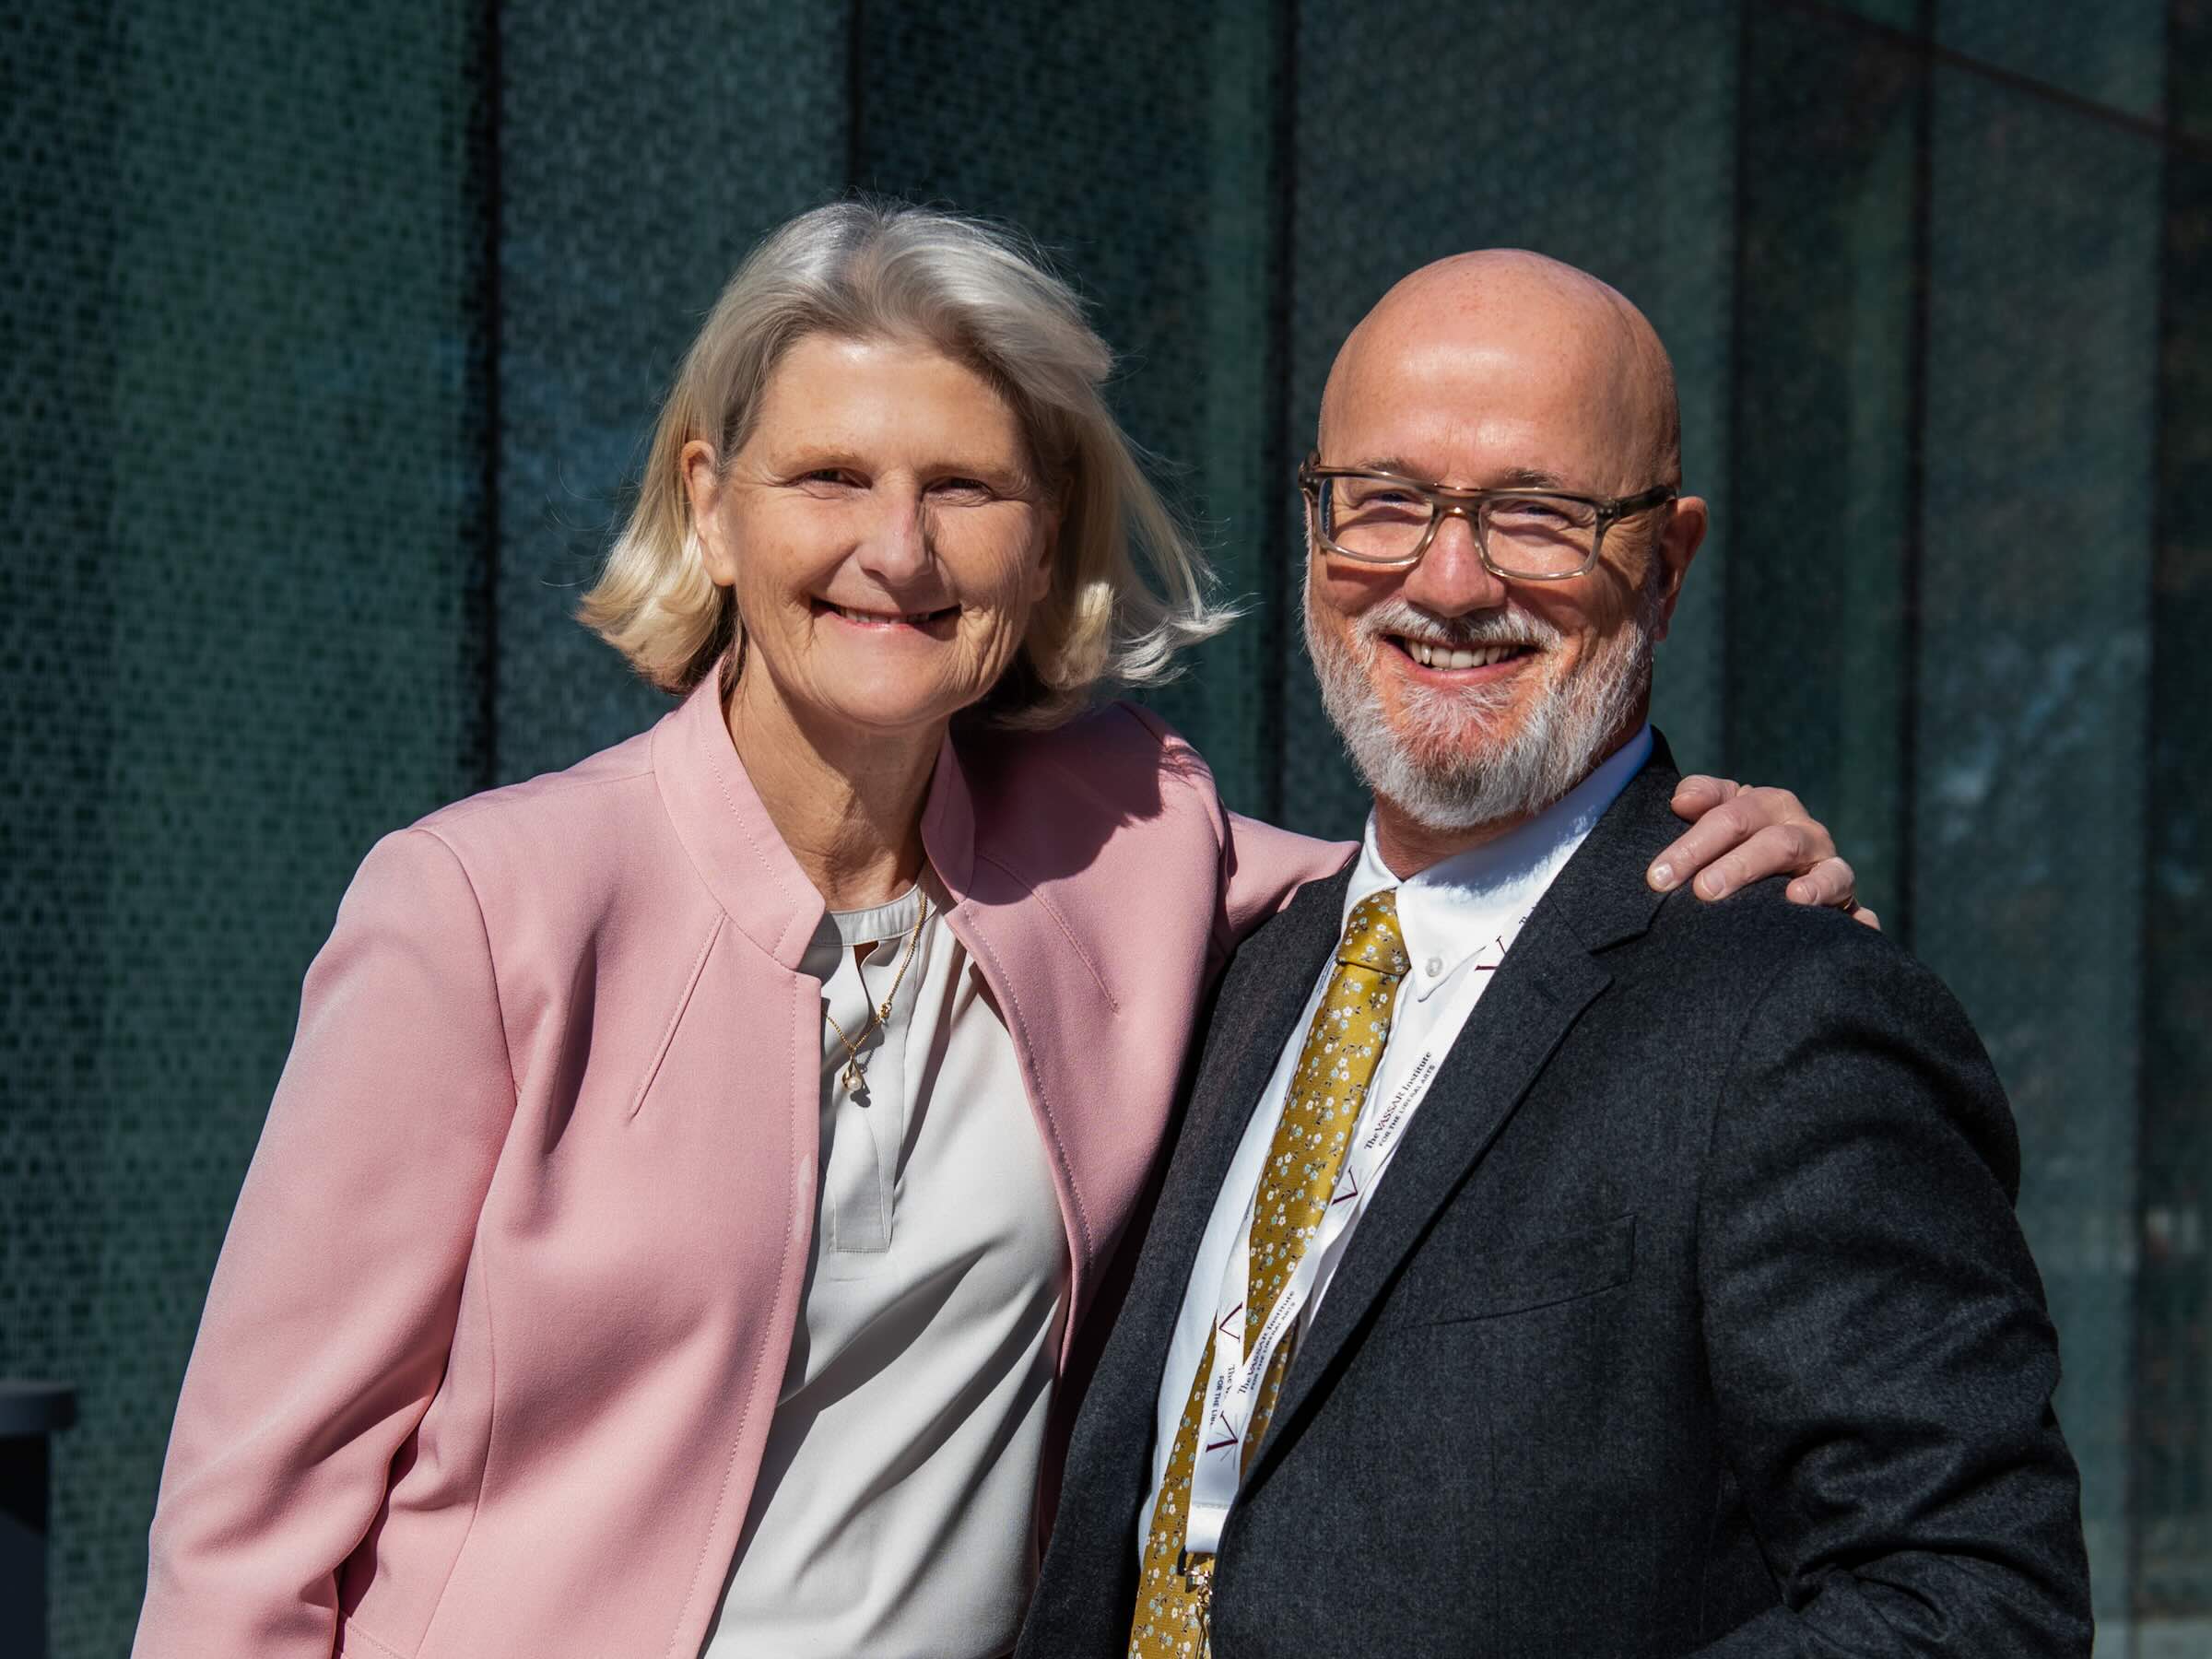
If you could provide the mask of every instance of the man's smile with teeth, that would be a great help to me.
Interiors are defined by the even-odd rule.
[[[1470,647],[1457,647],[1394,634],[1390,639],[1418,665],[1438,669],[1466,669],[1488,665],[1529,653],[1535,648],[1525,643],[1488,644]]]

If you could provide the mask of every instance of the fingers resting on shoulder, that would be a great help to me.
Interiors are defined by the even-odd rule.
[[[1653,888],[1665,892],[1688,883],[1700,900],[1722,900],[1752,882],[1775,875],[1792,877],[1785,894],[1793,901],[1841,909],[1869,926],[1880,927],[1875,912],[1856,901],[1854,872],[1839,853],[1828,828],[1811,816],[1793,791],[1775,786],[1747,786],[1734,781],[1693,774],[1683,778],[1673,797],[1672,809],[1691,826],[1655,858],[1646,875]]]

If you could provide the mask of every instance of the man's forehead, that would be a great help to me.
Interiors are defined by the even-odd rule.
[[[1472,471],[1495,474],[1512,466],[1580,474],[1591,488],[1615,489],[1672,453],[1672,377],[1655,334],[1629,302],[1597,279],[1540,256],[1514,252],[1459,256],[1425,268],[1398,283],[1353,331],[1332,368],[1321,411],[1320,443],[1330,465],[1348,465],[1391,452],[1427,464],[1404,470],[1450,482],[1472,482]]]
[[[1535,483],[1535,473],[1580,477],[1610,488],[1596,474],[1610,475],[1634,437],[1609,374],[1588,353],[1559,349],[1555,342],[1455,336],[1448,338],[1365,339],[1340,364],[1323,405],[1320,440],[1324,460],[1338,466],[1396,464],[1387,469],[1462,485],[1510,481]]]

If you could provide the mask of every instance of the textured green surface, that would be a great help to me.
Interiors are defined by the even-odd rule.
[[[841,190],[845,178],[845,7],[826,0],[654,7],[594,0],[552,7],[500,7],[500,133],[498,149],[498,513],[496,776],[501,782],[564,766],[642,727],[668,705],[570,616],[624,512],[660,401],[696,328],[747,247],[774,224]]]
[[[1793,783],[1836,826],[1875,902],[1964,997],[2014,1094],[2027,1158],[2022,1206],[2066,1344],[2063,1417],[2083,1463],[2101,1615],[2212,1613],[2212,755],[2204,732],[2212,598],[2212,170],[2200,135],[2212,135],[2212,6],[2120,6],[1481,0],[1454,18],[1392,0],[1330,6],[724,0],[681,12],[591,5],[75,3],[0,18],[0,129],[11,252],[0,299],[0,472],[7,488],[6,759],[0,820],[0,1374],[63,1376],[84,1393],[55,1461],[53,1652],[90,1659],[128,1642],[162,1440],[214,1253],[290,1032],[300,974],[368,841],[448,797],[569,761],[641,725],[665,705],[567,618],[616,517],[675,359],[745,246],[780,217],[855,183],[1016,219],[1063,261],[1124,359],[1114,399],[1255,613],[1155,700],[1212,757],[1232,802],[1319,832],[1355,833],[1361,796],[1319,713],[1297,642],[1291,488],[1335,343],[1389,280],[1421,260],[1478,243],[1529,244],[1597,270],[1653,313],[1681,370],[1688,474],[1719,519],[1660,665],[1660,712],[1686,762]]]
[[[1935,86],[1920,725],[1913,792],[1914,945],[1968,1005],[2007,1087],[2030,1159],[2019,1206],[2045,1277],[2069,1373],[2060,1405],[2085,1478],[2085,1516],[2105,1611],[2125,1606],[2127,1494],[2126,1399],[2130,1382],[2141,954],[2146,698],[2152,546],[2159,232],[2158,147],[2130,131],[2082,124],[2053,107],[1947,69]],[[2021,259],[2011,229],[2033,218],[2037,258]],[[2091,821],[2071,835],[2061,826],[2086,808]]]

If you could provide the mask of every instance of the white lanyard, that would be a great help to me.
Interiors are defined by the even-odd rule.
[[[1246,1352],[1243,1340],[1252,1222],[1260,1182],[1256,1181],[1225,1269],[1214,1323],[1212,1359],[1191,1483],[1185,1545],[1188,1553],[1211,1555],[1218,1551],[1220,1535],[1241,1483],[1244,1440],[1269,1363],[1348,1241],[1348,1235],[1493,971],[1526,919],[1525,913],[1468,961],[1433,1028],[1434,1035],[1407,1077],[1379,1109],[1371,1090],[1353,1128],[1355,1137],[1318,1230]]]

